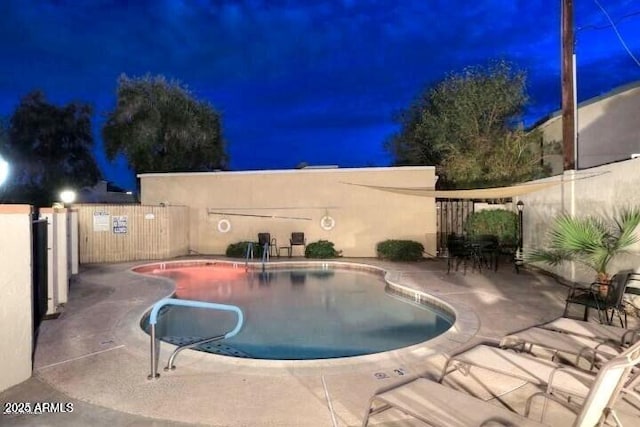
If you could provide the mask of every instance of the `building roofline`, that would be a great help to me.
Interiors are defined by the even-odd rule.
[[[600,101],[617,95],[640,87],[640,80],[638,80],[633,82],[622,85],[607,92],[579,103],[577,106],[578,109],[594,104]],[[558,110],[543,117],[531,125],[530,129],[535,129],[557,118],[561,117],[562,113],[562,110]]]
[[[367,172],[399,170],[435,170],[435,166],[397,166],[393,167],[374,167],[352,168],[314,168],[312,167],[296,169],[266,170],[223,171],[205,172],[178,172],[156,173],[147,173],[137,174],[137,178],[169,176],[200,176],[223,175],[230,175],[275,174],[313,173],[334,173],[360,171]]]

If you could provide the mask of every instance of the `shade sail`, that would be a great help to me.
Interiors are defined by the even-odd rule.
[[[534,183],[526,183],[505,187],[499,187],[479,189],[457,190],[436,190],[432,188],[424,187],[390,187],[351,183],[344,182],[344,184],[366,187],[373,189],[401,194],[428,197],[450,199],[499,199],[510,198],[526,194],[568,182],[568,181],[555,180],[546,182]]]

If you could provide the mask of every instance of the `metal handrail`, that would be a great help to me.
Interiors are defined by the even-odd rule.
[[[263,247],[262,260],[262,269],[264,272],[265,268],[265,262],[269,262],[269,258],[270,254],[269,255],[270,249],[270,244],[267,242],[266,242]]]
[[[150,353],[151,361],[151,371],[148,379],[154,379],[160,376],[157,370],[160,341],[156,339],[156,326],[160,309],[168,305],[198,308],[203,308],[236,312],[238,319],[236,326],[230,331],[223,335],[203,340],[206,342],[221,339],[230,338],[236,335],[241,329],[244,322],[244,318],[242,310],[237,306],[199,301],[170,298],[164,298],[154,304],[149,317],[149,324],[151,328],[151,349]],[[180,350],[180,347],[170,356],[168,367],[173,366],[173,361]],[[193,343],[183,347],[185,348],[193,344],[197,345],[199,343]]]
[[[248,266],[249,258],[253,259],[254,255],[253,246],[253,242],[249,242],[247,246],[246,254],[245,259],[245,269],[248,270]]]

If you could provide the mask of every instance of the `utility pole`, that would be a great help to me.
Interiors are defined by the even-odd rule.
[[[562,23],[561,27],[562,37],[562,67],[561,71],[562,87],[562,128],[563,150],[563,170],[575,170],[575,143],[576,125],[575,120],[576,108],[574,94],[574,69],[573,65],[574,35],[573,0],[562,0]]]

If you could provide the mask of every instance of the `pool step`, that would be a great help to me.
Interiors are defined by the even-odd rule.
[[[251,358],[250,355],[223,342],[210,342],[197,347],[197,349],[207,352],[221,355],[244,358]],[[203,339],[203,337],[187,336],[163,336],[161,340],[177,346],[187,345]]]

